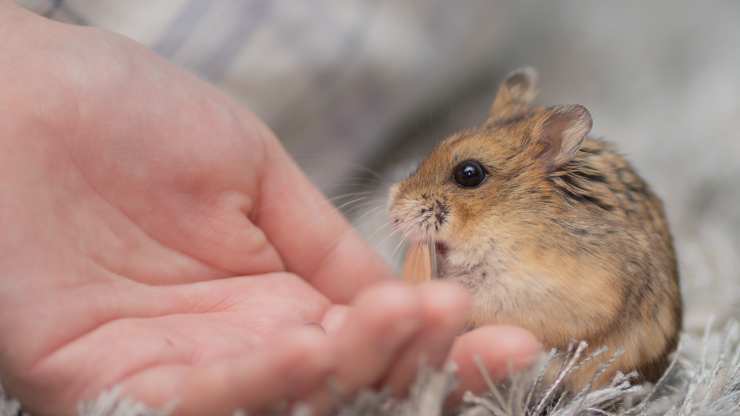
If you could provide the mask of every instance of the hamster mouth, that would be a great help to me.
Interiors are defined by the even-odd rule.
[[[446,264],[446,258],[448,254],[449,250],[449,246],[445,243],[440,241],[434,241],[434,251],[432,261],[433,278],[444,278],[445,274]]]
[[[444,242],[437,241],[434,243],[435,247],[436,255],[443,258],[443,257],[447,255],[449,248]]]

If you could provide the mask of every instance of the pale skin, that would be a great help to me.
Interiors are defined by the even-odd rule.
[[[36,414],[74,414],[77,402],[119,384],[125,393],[155,407],[177,401],[177,414],[227,414],[239,407],[258,412],[281,402],[306,402],[326,410],[331,379],[345,395],[366,387],[386,387],[402,394],[412,379],[421,357],[435,367],[452,360],[460,367],[461,390],[484,387],[472,358],[478,355],[495,378],[531,362],[540,346],[529,333],[513,327],[486,327],[462,334],[470,301],[464,290],[440,282],[411,289],[394,280],[390,271],[298,169],[271,132],[255,116],[212,87],[159,58],[141,46],[108,32],[51,22],[1,0],[0,109],[0,329],[0,378],[5,388]]]

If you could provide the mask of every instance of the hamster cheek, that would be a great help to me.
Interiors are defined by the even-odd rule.
[[[451,267],[459,271],[459,274],[466,274],[473,271],[482,261],[484,256],[476,252],[469,253],[465,251],[453,249],[448,253],[447,260]]]
[[[536,307],[546,301],[547,295],[546,290],[542,290],[536,285],[528,284],[527,280],[506,270],[493,271],[489,270],[484,270],[477,275],[466,278],[465,286],[473,286],[472,291],[474,301],[471,321],[477,326],[487,324],[507,324],[525,327],[540,337],[542,334],[535,322],[541,322],[547,318],[539,315],[542,310]]]

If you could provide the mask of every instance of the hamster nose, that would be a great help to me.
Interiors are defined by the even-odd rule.
[[[449,215],[449,206],[441,200],[437,199],[436,198],[434,207],[435,209],[435,218],[438,226],[442,226],[447,220],[447,216]]]

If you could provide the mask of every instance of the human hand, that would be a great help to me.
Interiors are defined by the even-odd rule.
[[[63,25],[34,16],[8,3],[0,4],[0,36],[4,41],[0,72],[5,84],[0,91],[0,172],[3,178],[0,210],[0,333],[7,335],[0,340],[0,371],[5,387],[37,414],[72,414],[77,400],[94,398],[103,388],[121,384],[124,392],[157,407],[179,398],[178,414],[225,414],[238,407],[259,411],[281,400],[325,403],[325,383],[331,376],[347,395],[361,388],[383,385],[402,392],[414,375],[419,356],[436,365],[450,358],[458,363],[464,386],[473,388],[481,382],[470,359],[478,353],[494,374],[527,363],[538,347],[530,335],[514,328],[484,328],[460,337],[469,301],[464,291],[439,283],[414,290],[389,282],[391,273],[306,179],[267,128],[251,114],[209,86],[123,38],[93,29]]]

